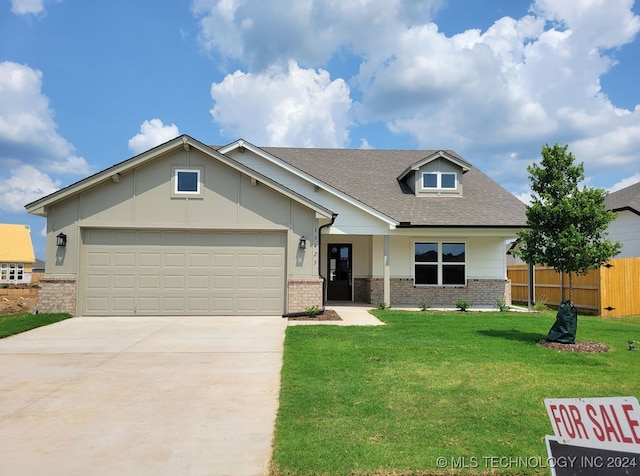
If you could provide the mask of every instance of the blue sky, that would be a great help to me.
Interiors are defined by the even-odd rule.
[[[640,39],[640,8],[631,0],[171,0],[112,0],[108,2],[75,0],[0,0],[0,222],[30,224],[37,257],[44,257],[44,219],[27,215],[23,205],[183,133],[209,144],[226,144],[241,137],[257,145],[287,146],[453,149],[524,201],[529,195],[526,166],[539,158],[542,144],[565,143],[585,167],[587,184],[613,191],[640,181]]]

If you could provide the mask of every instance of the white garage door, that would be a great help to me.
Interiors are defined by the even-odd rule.
[[[280,315],[284,312],[284,293],[285,233],[272,232],[246,233],[242,232],[132,231],[84,230],[80,283],[80,305],[83,315]]]

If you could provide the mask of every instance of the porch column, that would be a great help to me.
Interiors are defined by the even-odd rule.
[[[391,267],[390,258],[390,235],[384,235],[384,246],[383,251],[384,255],[383,262],[383,300],[389,307],[391,303],[390,290],[390,265]]]

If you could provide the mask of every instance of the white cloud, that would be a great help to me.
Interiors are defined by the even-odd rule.
[[[52,179],[46,174],[29,165],[24,165],[11,170],[9,178],[0,178],[0,209],[9,212],[24,212],[24,206],[29,203],[49,194],[54,192],[60,188],[60,182]]]
[[[168,125],[164,125],[162,121],[157,119],[145,120],[140,127],[140,132],[133,137],[128,142],[128,146],[130,150],[136,154],[139,154],[170,140],[180,135],[178,128],[175,124]]]
[[[332,84],[341,82],[348,97],[339,96],[341,105],[351,101],[352,120],[348,122],[344,107],[332,108],[333,101],[313,101],[313,111],[301,110],[296,113],[307,120],[307,113],[337,125],[346,141],[349,126],[385,121],[392,132],[412,137],[420,148],[453,148],[466,155],[480,167],[495,168],[498,174],[509,175],[502,159],[506,153],[517,152],[520,166],[537,159],[543,143],[569,144],[569,148],[594,176],[616,164],[619,174],[630,174],[640,155],[640,107],[628,111],[613,104],[601,87],[601,78],[615,66],[615,51],[638,38],[640,18],[633,13],[633,0],[577,0],[570,2],[534,0],[528,14],[518,18],[504,17],[495,21],[486,31],[468,30],[449,37],[438,29],[436,13],[447,5],[441,1],[424,2],[422,10],[410,10],[419,3],[405,0],[193,0],[192,10],[200,22],[200,38],[204,47],[221,55],[223,59],[245,62],[248,73],[234,73],[212,87],[214,117],[230,138],[241,132],[247,139],[305,144],[286,114],[293,103],[309,109],[311,92],[302,90],[288,65],[293,61],[302,68],[325,68],[333,60],[355,60],[350,77],[334,77]],[[284,90],[294,83],[289,102]],[[503,165],[493,166],[494,159]]]
[[[45,8],[45,4],[52,0],[11,0],[11,9],[14,14],[21,15],[28,15],[26,14],[38,15],[44,12]]]
[[[57,126],[53,118],[55,113],[50,109],[48,98],[42,94],[42,73],[27,66],[11,62],[0,62],[0,170],[14,168],[21,164],[31,165],[46,172],[73,174],[86,174],[90,170],[85,159],[76,155],[74,146],[57,132]]]
[[[320,147],[341,147],[347,143],[351,101],[349,97],[349,88],[342,79],[331,81],[329,73],[323,70],[302,69],[292,60],[286,69],[275,67],[264,73],[255,74],[238,71],[225,77],[221,83],[212,83],[211,94],[215,104],[211,112],[215,120],[221,125],[223,134],[229,137],[243,137],[259,145]]]
[[[193,0],[192,12],[200,20],[200,41],[207,50],[215,50],[227,57],[246,61],[250,71],[263,70],[274,64],[286,65],[289,60],[294,58],[302,65],[323,65],[338,50],[345,47],[360,53],[384,47],[386,40],[407,25],[429,21],[444,4],[444,0],[355,0]]]
[[[623,179],[614,184],[609,190],[609,192],[614,192],[635,184],[640,182],[640,172],[639,172],[631,176]]]

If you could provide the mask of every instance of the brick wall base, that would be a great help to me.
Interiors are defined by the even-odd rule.
[[[509,280],[469,279],[466,286],[415,286],[412,278],[397,278],[391,280],[391,305],[409,305],[418,307],[421,301],[426,301],[433,307],[453,307],[459,299],[465,299],[473,305],[495,306],[498,299],[503,300],[507,305],[511,305],[511,288]],[[375,304],[383,301],[383,278],[354,278],[354,300]]]
[[[292,278],[288,280],[288,313],[293,313],[304,312],[307,307],[314,306],[322,307],[323,285],[323,280],[320,278]]]
[[[76,291],[77,289],[76,278],[72,277],[45,277],[40,278],[39,283],[40,289],[38,302],[34,309],[40,313],[68,313],[75,317],[76,313]]]

